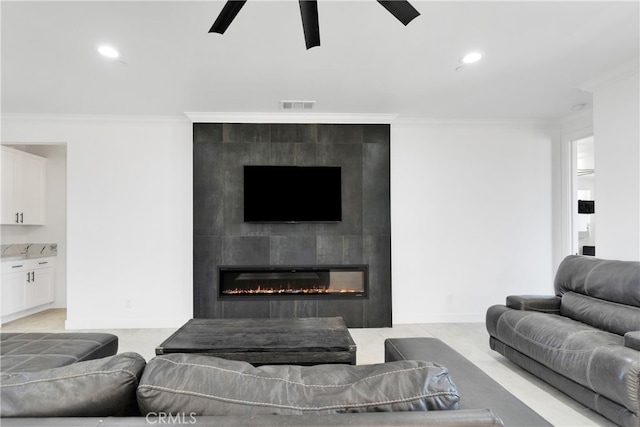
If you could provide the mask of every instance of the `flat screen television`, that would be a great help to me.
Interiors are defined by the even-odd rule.
[[[578,213],[581,214],[594,214],[595,212],[595,202],[591,200],[578,200]]]
[[[333,223],[342,221],[341,167],[331,166],[262,166],[246,165],[244,169],[244,222],[298,223],[302,222]]]

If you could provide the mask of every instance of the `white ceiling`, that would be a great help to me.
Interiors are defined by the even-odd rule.
[[[405,27],[374,0],[318,0],[321,46],[306,51],[297,1],[249,0],[224,35],[207,33],[225,1],[1,1],[2,113],[145,115],[181,115],[185,112],[214,112],[278,113],[280,100],[315,100],[317,113],[374,114],[397,114],[401,117],[503,119],[559,118],[572,114],[571,106],[582,102],[591,103],[591,94],[584,89],[608,76],[638,69],[640,30],[638,1],[529,1],[410,1],[422,15]],[[481,50],[487,55],[482,62],[456,71],[461,57],[470,50]],[[121,61],[106,60],[95,51],[100,43],[112,44],[122,52]]]

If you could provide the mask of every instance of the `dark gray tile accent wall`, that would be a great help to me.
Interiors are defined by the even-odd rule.
[[[390,126],[383,124],[275,124],[195,123],[193,127],[194,149],[193,167],[194,215],[194,318],[266,317],[275,318],[325,316],[342,316],[349,327],[388,327],[392,325],[391,304],[390,157]],[[256,224],[243,222],[243,165],[342,166],[343,222],[336,224]],[[352,264],[369,264],[369,297],[365,299],[313,299],[240,301],[218,300],[217,265],[312,265],[317,264],[343,265]]]

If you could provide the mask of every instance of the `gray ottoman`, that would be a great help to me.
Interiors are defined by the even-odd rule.
[[[118,337],[112,334],[104,333],[0,333],[0,372],[4,373],[15,372],[34,372],[67,365],[81,361],[96,359],[116,354],[118,349]]]

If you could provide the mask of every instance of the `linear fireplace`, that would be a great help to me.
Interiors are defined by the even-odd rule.
[[[235,298],[312,298],[366,298],[368,289],[368,265],[350,265],[328,266],[219,266],[219,299]]]

